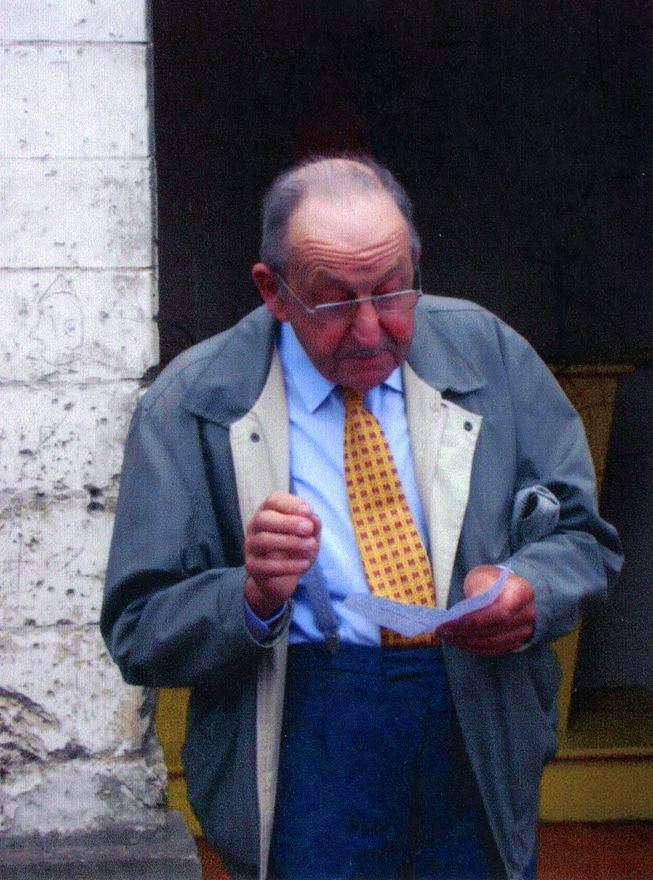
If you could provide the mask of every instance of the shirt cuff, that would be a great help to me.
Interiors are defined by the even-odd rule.
[[[275,639],[283,629],[290,614],[290,603],[286,602],[274,615],[269,618],[263,619],[259,618],[251,608],[245,599],[243,605],[245,622],[248,629],[255,641],[262,643],[267,643]]]

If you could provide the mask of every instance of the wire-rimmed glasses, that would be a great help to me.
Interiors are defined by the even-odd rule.
[[[339,301],[319,304],[311,307],[306,304],[279,273],[275,273],[278,280],[285,289],[310,317],[318,323],[326,324],[332,322],[347,323],[352,322],[359,306],[368,302],[372,303],[380,317],[391,316],[411,311],[415,306],[418,300],[422,295],[420,270],[417,266],[415,271],[417,284],[416,288],[406,289],[387,293],[356,298],[350,298]]]

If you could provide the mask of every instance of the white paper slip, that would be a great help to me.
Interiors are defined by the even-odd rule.
[[[344,600],[344,605],[372,622],[397,632],[405,636],[413,636],[432,631],[444,624],[458,619],[490,605],[501,593],[508,575],[512,573],[510,569],[504,568],[491,588],[484,592],[463,600],[446,610],[405,604],[369,594],[356,593],[349,596]]]

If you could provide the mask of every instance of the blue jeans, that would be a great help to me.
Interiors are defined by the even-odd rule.
[[[465,753],[451,698],[440,648],[382,649],[346,645],[332,658],[320,643],[290,646],[276,811],[270,862],[270,877],[276,880],[373,880],[408,878],[428,880],[495,880],[506,877],[492,839],[478,789]]]

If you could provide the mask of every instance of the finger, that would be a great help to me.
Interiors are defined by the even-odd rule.
[[[536,612],[535,602],[529,589],[528,596],[532,597],[522,604],[521,597],[515,603],[512,597],[501,595],[490,605],[484,608],[466,615],[455,621],[444,625],[444,631],[466,633],[489,632],[498,632],[507,630],[514,626],[530,624],[534,623]]]
[[[285,534],[293,534],[301,536],[312,536],[315,531],[315,518],[311,515],[301,516],[285,513],[270,509],[261,509],[254,516],[248,526],[248,533],[253,534],[263,532]]]
[[[308,502],[298,496],[287,492],[280,491],[276,491],[268,495],[258,510],[273,510],[285,514],[303,516],[311,516],[312,510]]]
[[[465,596],[470,597],[486,591],[491,588],[501,574],[501,569],[494,565],[478,565],[469,571],[463,583],[463,589]]]
[[[246,536],[245,549],[246,555],[265,556],[272,554],[278,554],[292,556],[312,556],[316,553],[318,546],[317,538],[312,535],[308,537],[303,537],[291,534],[279,533],[267,531],[263,532],[255,532]]]
[[[305,557],[266,556],[253,558],[246,567],[249,574],[258,582],[301,575],[313,564],[311,558]]]
[[[492,605],[468,615],[451,625],[451,629],[457,629],[462,632],[475,633],[490,633],[506,631],[513,627],[535,622],[535,607],[533,601],[514,610],[509,605],[498,600]]]
[[[511,632],[493,636],[473,636],[465,638],[454,636],[442,639],[446,645],[470,652],[482,656],[496,656],[517,650],[532,636],[532,627],[520,627]]]
[[[514,618],[520,615],[527,609],[534,609],[534,593],[529,583],[524,579],[514,576],[508,579],[500,595],[488,606],[464,618],[463,621],[473,621],[480,626],[493,624],[506,625]]]
[[[530,633],[534,629],[535,611],[534,606],[525,608],[517,614],[509,617],[501,617],[497,619],[479,619],[474,614],[436,631],[439,635],[449,642],[456,640],[464,641],[468,643],[474,639],[509,637],[512,632],[525,630]]]
[[[529,640],[531,633],[527,632],[522,632],[509,639],[505,638],[482,641],[470,645],[465,649],[478,656],[489,657],[499,656],[517,651]]]
[[[317,541],[319,542],[321,534],[322,523],[320,517],[313,513],[310,515],[314,525],[314,530],[313,534]]]

